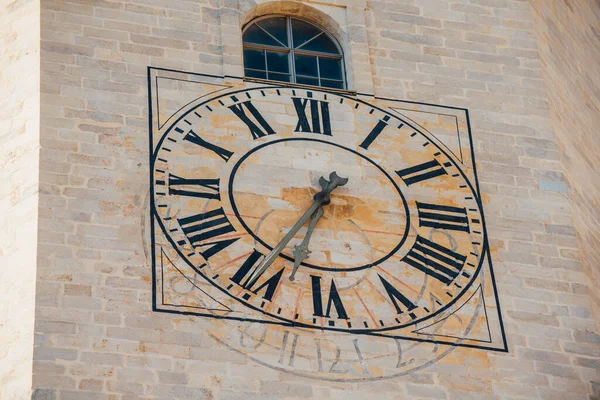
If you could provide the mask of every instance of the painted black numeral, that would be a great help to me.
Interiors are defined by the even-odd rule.
[[[199,137],[191,128],[184,138],[184,140],[188,141],[207,149],[213,152],[222,158],[223,160],[228,161],[234,153],[230,151],[208,142]]]
[[[335,309],[339,319],[349,319],[338,292],[334,281],[332,280],[325,315],[323,312],[323,306],[321,288],[321,277],[315,276],[311,276],[313,300],[314,311],[313,315],[316,316],[329,318],[330,316],[332,305]]]
[[[194,248],[201,248],[200,252],[205,259],[207,259],[226,248],[240,238],[226,239],[218,240],[218,237],[230,233],[235,232],[235,230],[227,218],[222,208],[213,210],[184,218],[178,218],[178,222],[187,238]]]
[[[396,310],[396,312],[400,314],[406,311],[408,311],[411,318],[416,319],[415,313],[409,312],[416,308],[416,305],[407,298],[397,289],[391,284],[387,281],[379,274],[378,275],[384,287]],[[398,303],[398,300],[404,307],[404,311]]]
[[[265,136],[275,134],[275,132],[256,108],[249,100],[244,102],[230,106],[229,107],[237,117],[241,119],[246,124],[249,129],[253,139],[257,139]],[[244,108],[246,108],[255,119],[256,123],[246,114]]]
[[[442,175],[446,175],[447,173],[437,160],[433,159],[432,161],[429,161],[422,164],[397,171],[396,172],[403,180],[407,184],[405,185],[410,185],[416,183]]]
[[[465,208],[456,207],[417,202],[417,205],[419,217],[419,225],[435,228],[460,231],[469,232],[467,213]]]
[[[466,260],[466,257],[447,248],[424,238],[417,236],[416,242],[412,248],[402,260],[414,267],[448,285],[460,272]]]
[[[169,195],[178,195],[202,198],[220,200],[219,187],[219,179],[189,179],[180,177],[169,172],[168,179],[169,189]]]
[[[366,150],[373,142],[384,129],[384,128],[388,126],[387,121],[389,121],[390,117],[390,116],[385,115],[387,116],[384,116],[383,120],[379,120],[378,122],[369,134],[360,145],[360,147],[364,148]]]
[[[307,132],[327,135],[332,136],[331,129],[330,118],[328,102],[314,99],[306,99],[293,97],[292,98],[296,112],[298,116],[298,122],[295,129],[295,132]],[[310,110],[311,120],[310,124],[306,112],[306,108],[307,104],[310,104]]]
[[[229,279],[247,290],[251,291],[256,294],[265,288],[265,292],[262,297],[270,302],[281,279],[284,270],[283,268],[268,279],[257,288],[253,290],[252,289],[256,284],[262,275],[262,273],[253,283],[249,285],[248,282],[252,272],[256,269],[258,261],[264,256],[256,250],[254,250],[234,275]]]

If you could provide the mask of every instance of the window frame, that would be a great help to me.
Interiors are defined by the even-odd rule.
[[[286,54],[288,58],[288,65],[290,73],[290,82],[269,79],[269,74],[268,65],[266,61],[266,52],[264,53],[265,61],[265,71],[243,67],[244,71],[244,79],[273,82],[280,84],[288,84],[320,88],[328,90],[349,92],[348,86],[344,53],[342,47],[336,37],[332,35],[329,31],[320,25],[309,20],[296,16],[281,14],[270,14],[251,19],[242,29],[242,50],[248,49],[257,50],[264,50]],[[247,29],[262,20],[281,17],[286,18],[286,27],[288,47],[283,47],[260,44],[247,43],[243,41],[243,37]],[[303,44],[302,47],[324,33],[335,45],[339,53],[337,55],[317,51],[298,49],[293,49],[292,18],[314,26],[322,32]],[[315,79],[315,76],[296,75],[295,55],[300,55],[313,56],[317,57],[317,71],[319,86],[301,83],[297,83],[297,76]],[[330,79],[322,78],[320,73],[319,58],[324,58],[340,60],[341,68],[342,88],[335,88],[321,85],[322,80],[336,81]],[[256,71],[265,72],[267,78],[248,77],[245,73],[245,69]],[[256,25],[274,40],[279,41],[261,27]]]

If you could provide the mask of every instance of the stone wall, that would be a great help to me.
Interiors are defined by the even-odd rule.
[[[350,383],[304,379],[261,366],[221,345],[205,332],[212,320],[151,312],[151,271],[147,254],[148,174],[147,66],[238,77],[242,70],[240,27],[245,20],[270,7],[245,0],[224,2],[169,0],[118,1],[50,0],[42,3],[42,137],[39,253],[34,377],[35,399],[222,398],[361,398],[375,394],[380,398],[589,399],[598,388],[600,354],[596,323],[590,311],[589,281],[581,264],[563,171],[558,155],[529,2],[518,0],[473,0],[458,2],[443,0],[341,1],[297,4],[287,1],[280,11],[320,18],[337,31],[346,51],[351,89],[380,96],[465,107],[470,109],[476,156],[500,298],[508,336],[509,354],[460,349],[425,370],[393,381]]]
[[[18,0],[0,2],[0,207],[0,318],[0,399],[30,399],[33,346],[36,253],[38,220],[39,154],[40,55],[39,46],[39,1]]]
[[[598,22],[600,18],[600,5],[596,2],[582,2],[572,1],[554,2],[532,1],[532,6],[535,11],[535,23],[548,98],[552,113],[553,126],[562,162],[570,184],[570,196],[573,219],[580,241],[584,261],[591,284],[589,294],[595,306],[596,316],[600,316],[600,225],[600,164],[597,157],[597,152],[600,148],[600,141],[597,128],[600,121],[600,54]]]

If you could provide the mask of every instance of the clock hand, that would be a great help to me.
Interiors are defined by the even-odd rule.
[[[247,287],[251,287],[255,283],[265,270],[269,268],[270,266],[289,242],[308,220],[321,206],[326,205],[330,203],[330,194],[336,187],[345,185],[349,179],[339,177],[335,171],[329,175],[329,181],[323,177],[319,178],[319,183],[322,189],[320,192],[313,196],[313,203],[294,225],[284,237],[261,262],[248,279],[247,283]]]
[[[312,216],[309,224],[307,232],[300,246],[294,246],[294,254],[295,258],[292,272],[289,277],[290,281],[294,281],[296,272],[301,263],[309,256],[311,252],[308,248],[308,245],[312,234],[317,223],[324,213],[323,208],[319,207]]]

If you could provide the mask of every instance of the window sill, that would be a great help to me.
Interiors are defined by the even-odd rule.
[[[294,83],[279,81],[274,81],[265,79],[255,78],[250,78],[244,77],[242,81],[248,82],[263,83],[272,85],[277,86],[286,86],[317,90],[344,94],[350,96],[356,96],[358,92],[354,91],[345,89],[338,89],[326,87],[309,85],[304,84]]]

